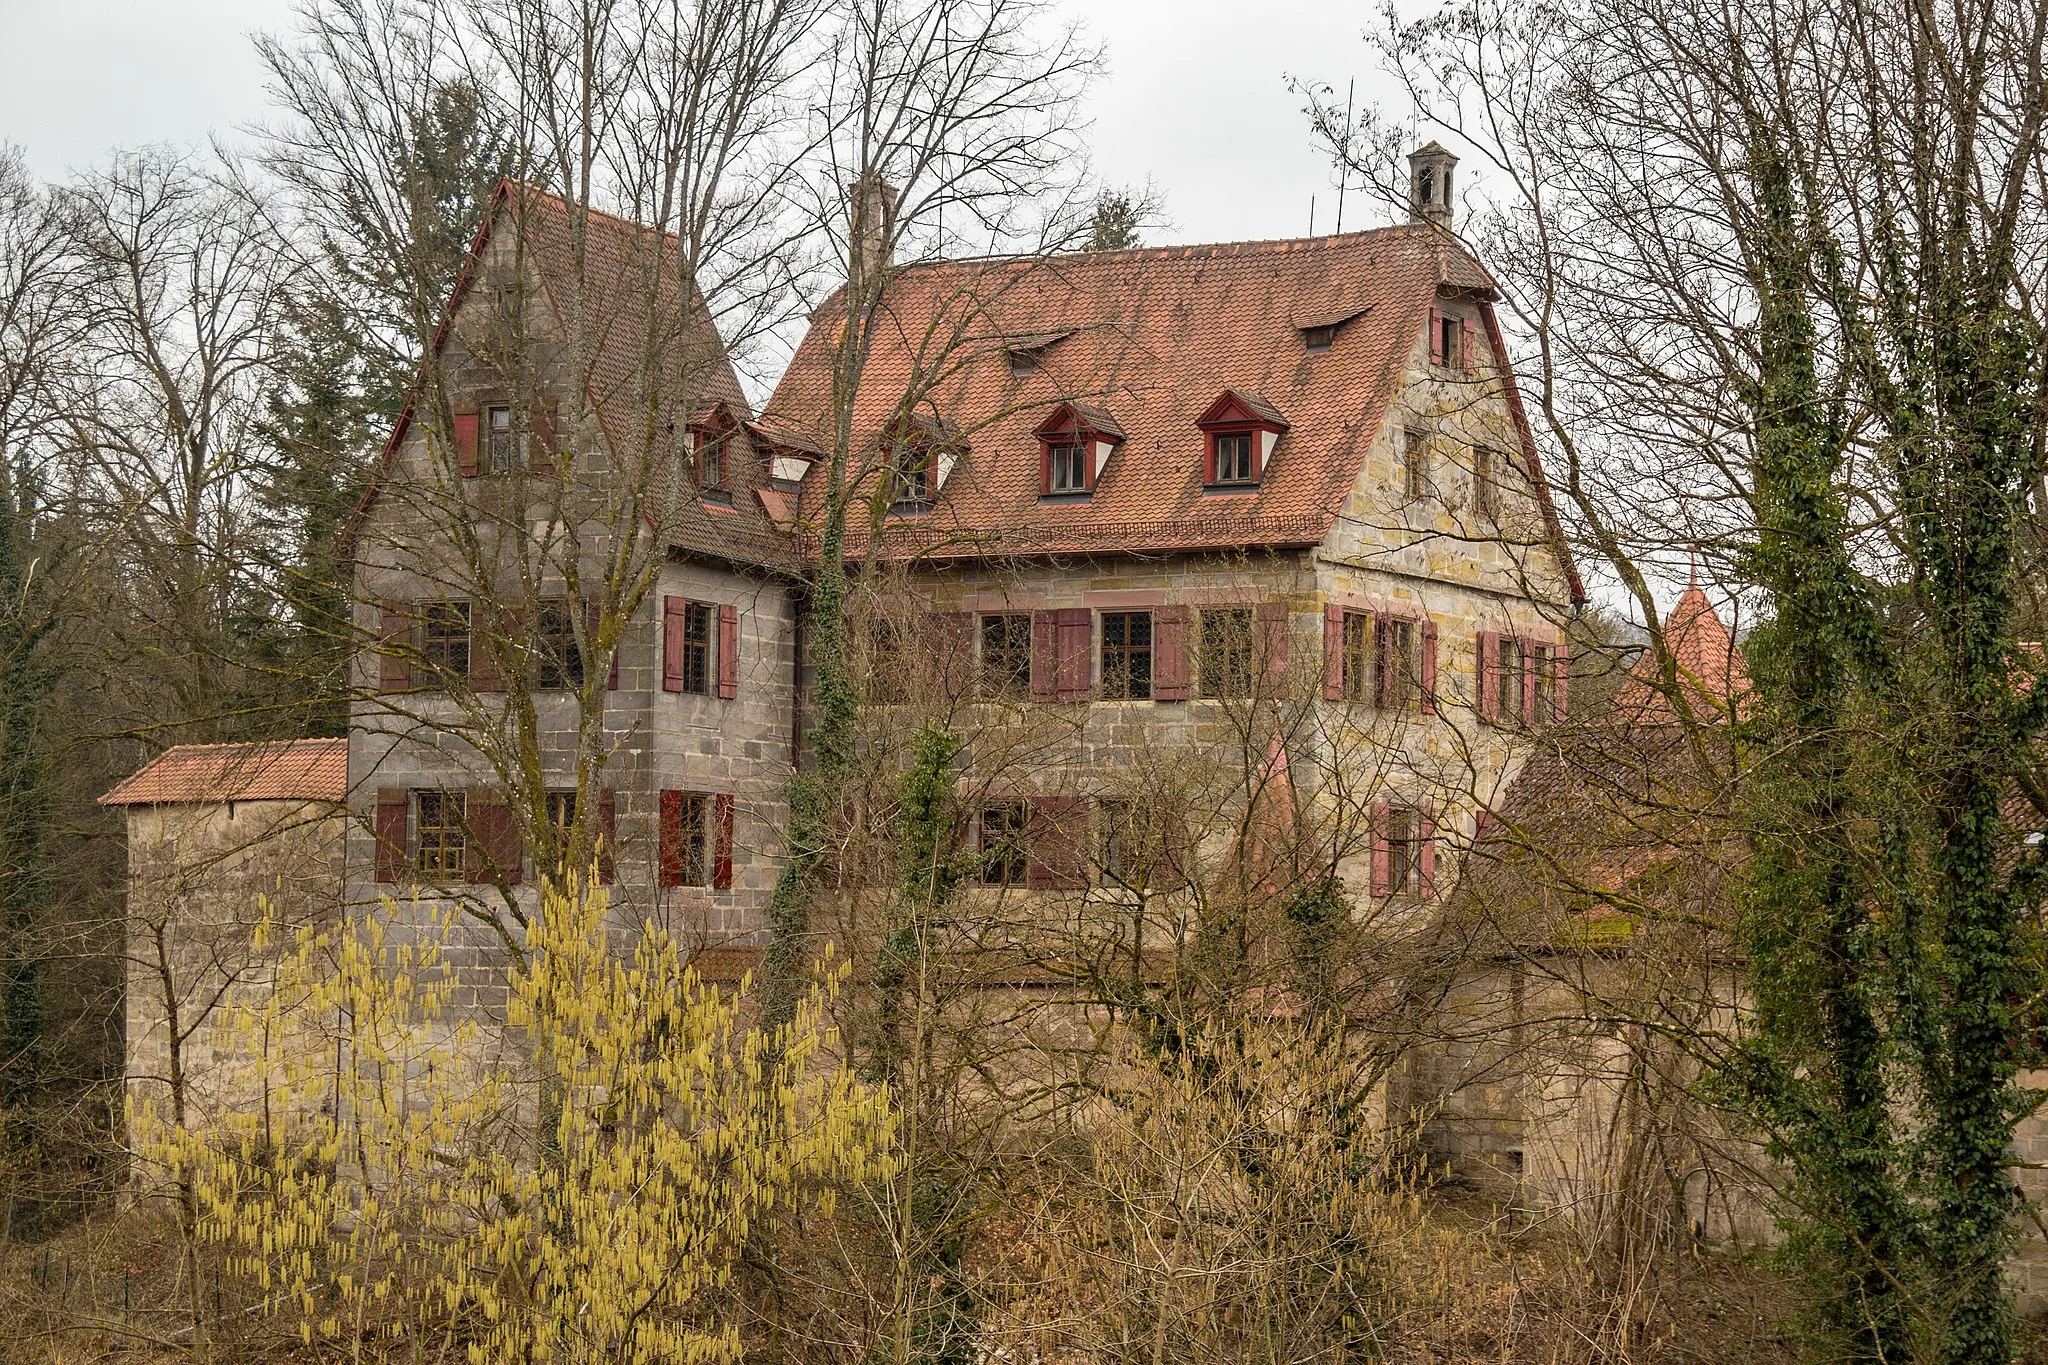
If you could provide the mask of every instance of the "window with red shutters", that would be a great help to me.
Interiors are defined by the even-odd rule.
[[[721,792],[714,799],[714,820],[715,824],[712,875],[713,889],[724,890],[731,888],[733,877],[734,833],[735,816],[733,795]]]
[[[711,833],[713,806],[712,797],[703,793],[669,789],[661,791],[659,866],[660,884],[665,887],[704,886],[710,882],[712,841]]]
[[[1085,804],[1076,798],[1055,796],[1032,797],[1028,833],[1029,855],[1026,884],[1033,889],[1068,889],[1086,886],[1085,840],[1088,824]]]
[[[1324,695],[1327,700],[1369,704],[1373,701],[1372,671],[1374,635],[1374,618],[1371,613],[1347,608],[1337,604],[1329,604],[1325,610],[1325,674]]]
[[[719,604],[718,609],[717,686],[720,699],[736,699],[739,677],[739,642],[738,609],[734,604]]]
[[[536,403],[529,411],[529,435],[528,466],[533,472],[544,473],[553,472],[558,452],[556,406],[551,403]]]
[[[1189,610],[1184,605],[1157,607],[1153,612],[1153,663],[1152,696],[1155,701],[1185,701],[1189,696],[1188,631]]]
[[[668,595],[664,598],[663,659],[663,687],[666,691],[708,695],[711,689],[713,613],[712,605]]]
[[[374,881],[380,884],[394,884],[403,880],[409,860],[408,853],[409,794],[405,789],[378,789],[373,830],[376,841],[374,860]]]
[[[609,885],[615,881],[617,862],[617,799],[615,790],[607,788],[599,792],[594,834],[597,842],[597,866],[599,883]]]
[[[378,688],[380,692],[399,692],[407,690],[411,684],[409,662],[404,651],[410,647],[411,619],[404,609],[397,606],[386,606],[380,609],[380,635],[378,655]]]
[[[1092,611],[1086,607],[1056,611],[1057,653],[1056,702],[1087,701],[1091,691],[1092,639]]]
[[[455,459],[460,475],[464,477],[475,477],[478,472],[478,413],[473,408],[468,410],[457,410],[452,414],[453,428],[451,433]]]

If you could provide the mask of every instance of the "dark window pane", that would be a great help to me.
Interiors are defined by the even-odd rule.
[[[1363,703],[1371,700],[1371,678],[1373,619],[1368,613],[1346,612],[1343,617],[1341,666],[1343,696],[1346,701]]]
[[[432,604],[427,608],[423,624],[423,651],[429,663],[442,673],[462,677],[467,675],[469,665],[470,637],[469,607],[467,603],[442,602]]]
[[[1069,443],[1052,445],[1049,451],[1049,491],[1053,493],[1072,493],[1086,491],[1086,445]]]
[[[1026,879],[1028,864],[1026,837],[1029,821],[1029,807],[1023,803],[1008,803],[983,809],[978,816],[978,847],[981,857],[981,881],[989,885],[1022,885]]]
[[[1030,684],[1031,618],[1028,613],[987,614],[980,618],[982,642],[981,673],[982,695],[993,698],[1020,697],[1028,694]]]
[[[416,793],[417,833],[415,867],[421,874],[455,879],[463,874],[466,850],[465,799],[460,792],[423,791]]]
[[[1102,695],[1105,699],[1150,699],[1151,693],[1153,658],[1153,617],[1151,611],[1139,612],[1103,612]]]
[[[1252,612],[1248,607],[1203,611],[1201,618],[1201,687],[1204,696],[1215,698],[1248,696],[1253,688]]]
[[[683,692],[708,695],[710,691],[713,606],[705,603],[691,602],[686,605],[683,618],[682,687]]]
[[[584,680],[583,659],[575,635],[574,616],[568,603],[556,601],[542,604],[536,636],[540,649],[536,687],[545,690],[580,686]]]
[[[1232,434],[1215,436],[1216,462],[1216,483],[1248,483],[1252,481],[1252,434]]]
[[[510,407],[494,406],[486,408],[486,419],[489,471],[498,473],[509,472],[513,465],[513,433]]]

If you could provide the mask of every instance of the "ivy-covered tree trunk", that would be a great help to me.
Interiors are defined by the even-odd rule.
[[[1878,1016],[1883,973],[1870,920],[1872,887],[1851,833],[1860,814],[1847,729],[1855,683],[1868,674],[1876,654],[1874,610],[1848,552],[1846,510],[1838,489],[1846,448],[1842,407],[1821,394],[1807,287],[1813,249],[1794,202],[1791,172],[1765,129],[1752,149],[1758,207],[1759,372],[1747,399],[1755,438],[1753,580],[1768,596],[1772,618],[1748,643],[1755,684],[1743,726],[1754,762],[1747,777],[1742,819],[1753,853],[1741,911],[1757,1024],[1732,1073],[1790,1171],[1792,1203],[1806,1214],[1793,1225],[1788,1258],[1819,1288],[1818,1319],[1842,1335],[1853,1359],[1904,1360],[1906,1315],[1896,1274],[1908,1233],[1886,1070],[1888,1047]]]

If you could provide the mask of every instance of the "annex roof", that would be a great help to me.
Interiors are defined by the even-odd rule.
[[[1105,251],[1040,258],[954,261],[905,266],[892,278],[873,320],[877,332],[852,415],[856,440],[873,445],[893,425],[907,393],[918,391],[920,410],[959,422],[973,450],[955,463],[929,513],[887,519],[882,552],[971,557],[994,553],[1122,552],[1308,546],[1323,541],[1359,474],[1433,304],[1442,293],[1488,300],[1493,284],[1473,259],[1437,228],[1412,224],[1364,232],[1295,240]],[[1042,503],[1036,429],[1062,400],[1104,410],[1127,435],[1085,502]],[[1228,390],[1285,425],[1256,494],[1205,492],[1198,417]],[[766,408],[769,419],[804,430],[827,447],[834,351],[846,322],[842,294],[822,306]],[[1020,338],[1068,334],[1022,374],[1008,361]],[[1328,352],[1307,354],[1300,329],[1305,320],[1342,323]],[[804,513],[815,518],[826,473],[815,465],[805,486]],[[848,554],[867,553],[867,527],[849,528]],[[1560,556],[1576,596],[1582,596],[1560,539]],[[1525,456],[1537,467],[1524,423]],[[1488,317],[1494,352],[1503,349]]]
[[[340,738],[173,746],[98,799],[103,806],[271,800],[343,801],[347,784],[347,740]]]

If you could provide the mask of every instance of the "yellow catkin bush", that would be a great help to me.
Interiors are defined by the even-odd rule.
[[[458,983],[443,960],[451,915],[392,903],[322,934],[302,930],[267,984],[226,1006],[214,1048],[220,1088],[238,1099],[209,1121],[177,1129],[146,1103],[134,1115],[137,1150],[200,1210],[195,1234],[266,1313],[293,1320],[302,1338],[344,1341],[357,1353],[412,1356],[461,1344],[475,1361],[716,1361],[738,1358],[738,1336],[706,1306],[751,1230],[782,1206],[829,1203],[833,1184],[885,1174],[893,1120],[888,1095],[827,1058],[823,992],[814,993],[775,1037],[743,1025],[737,999],[698,979],[664,931],[646,925],[623,952],[610,938],[603,888],[547,890],[510,983],[505,1028],[488,1030],[450,1009]]]

